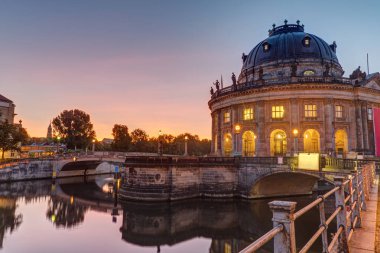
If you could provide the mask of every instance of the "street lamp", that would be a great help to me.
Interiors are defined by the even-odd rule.
[[[92,141],[92,151],[94,155],[95,149],[95,144],[96,140],[94,138]]]
[[[296,155],[298,152],[298,129],[293,129],[294,141],[294,151]]]
[[[188,143],[188,137],[186,134],[185,139],[185,149],[184,156],[188,156],[188,145],[187,147]]]
[[[158,137],[158,155],[161,156],[162,156],[163,152],[163,148],[162,137],[162,132],[163,131],[159,130]]]
[[[56,153],[58,154],[59,153],[59,149],[60,141],[61,137],[59,136],[57,136],[57,148]]]
[[[235,150],[234,154],[235,156],[239,156],[241,154],[238,151],[238,139],[241,128],[242,127],[238,124],[237,123],[234,127],[235,133],[235,148],[234,152]]]

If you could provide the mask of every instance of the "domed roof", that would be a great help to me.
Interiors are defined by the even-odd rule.
[[[247,56],[243,55],[243,69],[247,69],[271,62],[279,63],[292,61],[296,61],[300,59],[309,59],[313,61],[317,60],[322,63],[335,63],[340,66],[338,59],[335,53],[336,47],[335,41],[332,45],[329,45],[322,39],[312,34],[306,33],[305,34],[303,25],[299,25],[299,21],[295,24],[289,24],[289,26],[285,20],[285,25],[277,27],[273,24],[273,29],[269,31],[269,37],[258,44],[253,49]]]

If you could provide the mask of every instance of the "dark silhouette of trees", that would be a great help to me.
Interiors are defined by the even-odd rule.
[[[118,151],[128,151],[130,146],[131,140],[131,138],[128,131],[128,127],[125,125],[123,125],[115,124],[112,130],[112,134],[114,138],[112,145],[111,145],[113,150]]]
[[[4,154],[5,152],[14,150],[15,151],[20,151],[21,143],[22,143],[26,142],[28,138],[29,138],[26,130],[21,125],[9,124],[6,120],[6,122],[0,124],[0,148],[2,152],[2,154],[1,158],[4,159]]]
[[[57,134],[61,137],[61,142],[65,143],[69,149],[79,148],[84,149],[89,146],[89,145],[96,136],[95,132],[93,129],[93,125],[90,120],[90,115],[78,109],[72,110],[65,110],[52,120],[53,128]]]

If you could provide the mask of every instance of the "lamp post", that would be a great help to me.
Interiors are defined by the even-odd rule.
[[[293,129],[294,141],[294,154],[297,154],[298,152],[298,129]]]
[[[159,130],[158,137],[158,155],[161,156],[162,156],[163,153],[163,149],[162,144],[163,146],[162,139],[162,132],[163,131]]]
[[[94,138],[92,141],[92,151],[94,155],[95,149],[95,144],[96,140]]]
[[[61,137],[59,136],[57,136],[57,146],[56,153],[58,154],[59,153],[59,149],[60,141]]]
[[[186,134],[185,139],[185,149],[184,156],[188,156],[188,137]]]
[[[241,128],[242,127],[238,124],[237,123],[234,127],[235,133],[235,143],[234,156],[238,156],[242,154],[238,151],[238,139]]]

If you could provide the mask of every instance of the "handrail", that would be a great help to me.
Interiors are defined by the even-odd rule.
[[[248,246],[242,251],[239,252],[242,253],[250,253],[254,252],[260,248],[268,242],[276,235],[282,231],[283,231],[284,227],[282,224],[279,224],[279,225],[273,228],[265,234],[255,241]]]
[[[374,180],[374,171],[375,165],[372,161],[371,164],[363,165],[361,171],[355,171],[352,176],[348,176],[347,180],[341,177],[335,178],[335,187],[298,211],[294,212],[296,202],[276,201],[271,202],[270,206],[273,212],[273,223],[278,225],[257,240],[241,251],[239,253],[248,253],[253,252],[261,247],[270,240],[277,236],[281,236],[282,239],[275,241],[281,244],[276,251],[276,244],[274,252],[281,252],[285,247],[289,247],[288,252],[296,252],[295,247],[295,237],[294,224],[295,220],[316,206],[320,204],[320,226],[299,252],[303,253],[307,252],[317,239],[322,235],[323,247],[323,252],[331,252],[338,242],[340,247],[347,248],[350,239],[354,231],[354,228],[360,226],[360,213],[366,207],[365,197]],[[335,192],[335,201],[336,209],[327,220],[325,220],[324,205],[325,200]],[[337,230],[329,245],[326,232],[328,225],[337,217]],[[280,231],[277,227],[284,224],[289,224]],[[345,188],[348,194],[345,198]],[[347,226],[347,220],[351,224],[350,226]],[[282,217],[280,221],[275,217]],[[350,210],[345,210],[347,205]],[[285,235],[279,235],[281,233],[285,233]],[[338,239],[343,236],[343,239]]]

